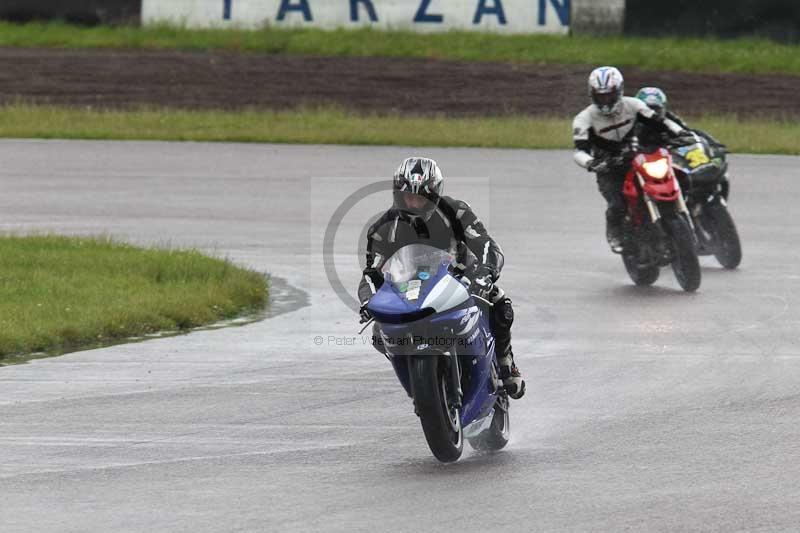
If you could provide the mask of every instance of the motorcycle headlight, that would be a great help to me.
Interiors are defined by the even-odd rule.
[[[669,164],[667,158],[663,158],[655,161],[647,162],[642,165],[646,173],[651,177],[655,179],[662,179],[666,177],[669,171]]]

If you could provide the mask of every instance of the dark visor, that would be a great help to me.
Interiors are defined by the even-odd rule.
[[[436,203],[421,195],[405,191],[400,191],[394,190],[394,207],[399,210],[407,212],[412,214],[428,216],[436,209]]]
[[[595,93],[594,96],[595,103],[602,106],[615,104],[619,96],[615,90],[614,92],[604,93]]]

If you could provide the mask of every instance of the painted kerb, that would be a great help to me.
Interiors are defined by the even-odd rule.
[[[167,23],[185,25],[191,27],[224,27],[229,26],[257,28],[265,25],[284,27],[310,27],[326,29],[370,27],[383,30],[409,30],[423,32],[458,30],[510,33],[567,33],[569,29],[571,6],[571,0],[169,0],[142,0],[142,20],[144,24]]]

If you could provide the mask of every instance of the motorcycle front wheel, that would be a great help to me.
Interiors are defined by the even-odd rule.
[[[636,255],[627,253],[622,253],[622,259],[625,267],[632,281],[638,286],[648,286],[653,284],[659,277],[660,268],[656,265],[644,266],[645,267],[640,266]]]
[[[460,419],[461,411],[448,405],[448,389],[451,383],[445,358],[441,356],[431,355],[424,355],[413,358],[411,366],[411,384],[414,403],[430,450],[439,461],[447,463],[459,460],[463,450],[463,430]]]
[[[693,292],[699,288],[701,281],[701,271],[695,243],[695,237],[689,224],[683,216],[676,216],[665,220],[672,241],[674,256],[671,266],[679,284],[684,291]]]

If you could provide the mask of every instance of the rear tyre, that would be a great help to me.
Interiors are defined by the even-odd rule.
[[[411,366],[411,384],[415,407],[431,452],[441,462],[453,462],[459,459],[463,450],[463,431],[460,420],[461,414],[459,409],[449,407],[447,400],[450,383],[445,360],[442,356],[429,355],[413,358]]]
[[[739,236],[734,222],[730,214],[724,205],[716,205],[708,209],[707,215],[710,221],[714,237],[714,255],[718,262],[726,269],[734,269],[738,267],[742,258],[742,251]]]
[[[699,288],[701,281],[701,272],[695,244],[695,238],[692,230],[685,218],[681,216],[677,216],[666,221],[672,241],[674,256],[671,266],[678,282],[684,291],[693,292]]]
[[[656,265],[642,267],[638,264],[637,257],[632,254],[623,253],[622,259],[626,269],[632,281],[638,286],[648,286],[653,284],[659,277],[660,268]]]
[[[473,449],[480,451],[497,451],[503,448],[509,443],[510,435],[509,402],[508,398],[498,398],[495,404],[494,411],[490,427],[485,430],[475,437],[467,440]]]

